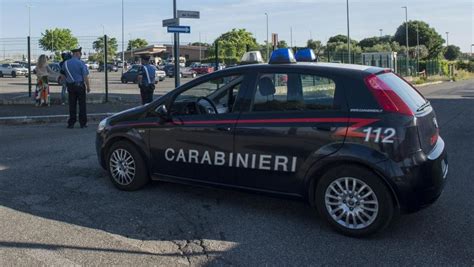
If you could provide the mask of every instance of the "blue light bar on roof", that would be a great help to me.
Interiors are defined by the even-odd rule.
[[[295,56],[296,60],[299,62],[313,62],[316,60],[316,56],[313,50],[309,48],[305,48],[307,49],[298,50]]]
[[[269,64],[279,64],[296,63],[296,59],[295,58],[292,50],[288,48],[281,48],[272,52]]]

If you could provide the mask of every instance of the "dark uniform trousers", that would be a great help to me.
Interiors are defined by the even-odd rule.
[[[151,103],[153,100],[153,96],[155,88],[155,85],[151,84],[152,85],[139,85],[142,102],[143,105],[149,103]]]
[[[67,83],[67,87],[69,96],[69,116],[68,125],[74,125],[77,120],[77,103],[79,106],[79,122],[81,126],[85,126],[87,124],[86,101],[86,87],[83,81],[79,83]]]

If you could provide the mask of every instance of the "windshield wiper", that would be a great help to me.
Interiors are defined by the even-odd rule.
[[[425,108],[431,105],[429,101],[426,101],[424,104],[417,109],[417,112],[423,111]]]

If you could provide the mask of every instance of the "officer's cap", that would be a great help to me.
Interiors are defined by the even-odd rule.
[[[82,47],[78,47],[80,48],[72,49],[71,52],[74,53],[78,52],[82,53]]]

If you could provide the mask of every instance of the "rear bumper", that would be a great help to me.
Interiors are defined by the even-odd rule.
[[[410,160],[405,161],[402,167],[398,166],[398,171],[401,175],[394,176],[391,180],[395,185],[395,189],[402,212],[407,213],[414,212],[433,204],[440,196],[444,188],[447,178],[449,168],[448,161],[448,156],[443,138],[439,138],[436,146],[428,155],[422,152],[417,153],[412,156]]]

